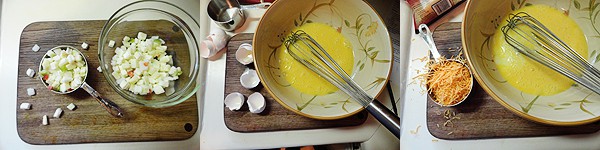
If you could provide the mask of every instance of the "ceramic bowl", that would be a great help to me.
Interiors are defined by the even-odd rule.
[[[154,0],[140,1],[131,3],[117,10],[108,20],[105,24],[101,32],[98,45],[99,58],[103,76],[106,78],[110,86],[122,97],[134,103],[145,106],[158,108],[176,105],[188,99],[195,94],[200,87],[198,81],[199,71],[201,59],[199,55],[197,35],[199,35],[200,29],[198,22],[187,12],[175,5],[167,2]],[[121,88],[112,74],[114,71],[111,62],[117,47],[121,47],[123,39],[126,36],[133,38],[137,37],[138,32],[142,32],[146,33],[148,38],[152,36],[159,36],[164,42],[164,46],[167,46],[166,53],[172,56],[174,66],[181,67],[182,74],[166,89],[164,94],[139,95]],[[117,43],[112,47],[108,46],[111,40]]]
[[[263,85],[276,101],[291,111],[304,116],[317,119],[338,119],[351,116],[364,108],[341,91],[329,94],[317,96],[302,93],[290,86],[277,66],[278,58],[273,56],[282,43],[282,39],[286,36],[295,28],[304,24],[319,22],[326,24],[336,29],[352,44],[354,56],[353,71],[349,74],[371,97],[376,97],[382,92],[391,71],[392,61],[392,49],[389,35],[383,21],[370,5],[361,0],[310,0],[306,1],[290,0],[278,0],[272,4],[261,19],[255,34],[253,43],[254,49],[253,53],[255,65]]]
[[[555,125],[561,125],[563,126],[584,124],[594,122],[600,119],[600,96],[576,84],[572,86],[567,90],[558,94],[549,96],[541,96],[528,94],[520,91],[509,84],[499,73],[496,69],[496,65],[493,59],[490,45],[493,40],[496,29],[499,28],[499,22],[513,10],[534,5],[543,4],[553,7],[567,15],[576,22],[583,31],[587,39],[589,50],[589,56],[588,61],[596,67],[600,65],[598,62],[599,54],[597,47],[600,47],[600,38],[597,38],[600,33],[595,29],[600,27],[600,23],[593,19],[588,19],[594,14],[598,14],[600,10],[597,6],[600,2],[584,0],[573,0],[569,1],[561,0],[505,0],[501,1],[493,0],[473,0],[468,2],[462,27],[462,40],[466,56],[476,79],[486,92],[490,94],[495,100],[508,109],[521,117],[541,123]]]

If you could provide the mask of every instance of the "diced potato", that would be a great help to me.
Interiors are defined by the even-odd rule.
[[[85,77],[87,72],[87,67],[80,52],[74,49],[67,48],[63,49],[58,48],[48,51],[47,54],[50,57],[43,58],[41,66],[40,77],[43,77],[44,81],[48,86],[52,87],[51,89],[56,91],[65,92],[69,90],[73,90],[79,87],[83,82],[83,77]]]
[[[50,57],[56,56],[56,52],[55,54],[54,51],[47,51],[46,55],[48,55]]]
[[[142,90],[142,87],[138,85],[135,85],[134,88],[134,93],[141,94]]]
[[[146,34],[142,32],[138,32],[137,39],[141,40],[145,40],[147,38],[147,34]]]
[[[75,61],[79,62],[83,62],[83,57],[80,55],[74,55],[75,59]]]
[[[69,89],[68,88],[67,84],[62,83],[61,85],[60,83],[59,91],[61,92],[65,92]]]
[[[123,41],[129,41],[130,39],[130,37],[126,36],[123,38]]]
[[[59,63],[58,64],[59,67],[61,68],[65,66],[68,62],[67,59],[60,59]]]
[[[137,59],[139,59],[140,55],[141,57],[141,52],[135,52],[134,54],[134,58]]]
[[[120,88],[123,89],[127,89],[129,84],[129,83],[123,80],[123,81],[119,83]]]
[[[67,64],[66,67],[68,70],[72,70],[76,68],[78,66],[71,64]]]
[[[75,62],[75,57],[72,55],[68,55],[67,58],[66,57],[68,63],[72,63]]]
[[[165,92],[162,86],[156,85],[155,84],[152,90],[157,94],[161,94]]]
[[[148,39],[148,35],[142,32],[139,32],[135,39],[125,36],[122,41],[123,45],[115,49],[115,55],[111,58],[111,63],[113,71],[111,74],[116,78],[120,88],[128,90],[135,94],[144,95],[154,92],[156,94],[161,94],[166,92],[165,88],[169,86],[170,81],[177,80],[179,75],[181,74],[181,68],[172,66],[173,60],[172,56],[166,53],[167,47],[163,45],[164,41],[157,36],[153,36]]]

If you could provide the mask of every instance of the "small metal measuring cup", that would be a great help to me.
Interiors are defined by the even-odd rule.
[[[473,88],[473,77],[472,72],[468,66],[462,61],[455,59],[447,59],[441,60],[441,56],[437,48],[433,39],[432,33],[427,25],[423,24],[422,24],[418,27],[419,33],[419,35],[424,39],[428,46],[433,57],[435,63],[441,63],[444,61],[450,61],[457,62],[461,64],[465,67],[466,67],[469,72],[470,76],[471,83],[469,87],[469,92],[458,102],[457,103],[448,105],[440,103],[437,101],[432,99],[437,105],[448,107],[455,106],[463,102],[470,94]],[[428,93],[429,97],[434,98],[432,95]]]
[[[56,91],[51,89],[49,90],[51,91],[58,94],[68,94],[80,88],[82,88],[86,91],[98,101],[110,114],[116,117],[123,117],[124,115],[122,111],[118,106],[118,105],[108,99],[107,99],[103,97],[95,90],[89,85],[85,82],[85,81],[87,77],[88,71],[86,71],[86,75],[83,78],[83,83],[78,87],[74,89],[65,91],[65,92]],[[67,48],[77,52],[81,56],[84,61],[86,67],[89,71],[89,67],[86,59],[84,55],[77,49],[71,46],[64,45],[60,45],[49,50],[52,51],[56,49],[60,49],[61,51]],[[43,67],[42,66],[43,60],[51,57],[46,53],[40,62],[38,72],[42,71]],[[38,77],[46,87],[48,90],[48,84],[44,81],[43,76]]]
[[[208,5],[207,11],[209,16],[218,26],[226,31],[232,31],[240,27],[244,24],[246,17],[242,10],[249,9],[261,9],[266,8],[272,4],[261,0],[261,3],[252,5],[243,5],[245,6],[240,5],[239,1],[235,0],[211,0]]]

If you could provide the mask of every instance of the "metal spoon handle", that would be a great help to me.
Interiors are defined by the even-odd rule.
[[[434,59],[437,63],[438,60],[441,56],[436,46],[431,32],[429,28],[426,24],[421,24],[418,29],[420,33],[419,34],[425,41],[427,44]]]
[[[98,101],[110,114],[116,117],[123,117],[124,115],[122,111],[118,106],[117,104],[103,97],[94,89],[86,83],[85,82],[82,84],[82,88],[86,91]]]
[[[241,9],[243,10],[254,9],[266,9],[272,4],[269,2],[264,2],[256,4],[245,5],[241,5]]]

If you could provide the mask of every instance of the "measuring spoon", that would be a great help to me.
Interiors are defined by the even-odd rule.
[[[269,2],[265,2],[262,0],[258,4],[246,5],[241,5],[238,0],[211,0],[208,5],[207,10],[209,17],[222,29],[226,31],[232,31],[240,27],[245,23],[246,17],[243,10],[252,9],[266,9],[272,4]]]
[[[428,90],[428,94],[432,99],[435,103],[441,106],[448,107],[455,106],[461,103],[468,97],[472,90],[473,86],[473,79],[472,72],[470,69],[463,61],[455,59],[441,59],[441,56],[436,46],[431,32],[429,28],[426,24],[422,24],[418,26],[419,34],[425,41],[428,46],[435,63],[437,64],[450,61],[455,62],[457,62],[463,65],[469,71],[471,83],[469,87],[469,91],[468,92],[459,102],[452,104],[444,104],[437,101],[432,98],[434,98]]]
[[[83,78],[83,83],[77,87],[77,88],[65,91],[66,92],[57,91],[47,88],[51,85],[49,85],[44,81],[43,76],[39,77],[42,82],[46,87],[46,88],[55,93],[60,94],[68,94],[80,88],[82,88],[92,96],[112,115],[116,117],[123,117],[124,115],[122,111],[118,106],[118,105],[108,99],[107,99],[103,97],[95,90],[88,84],[85,81],[87,77],[88,73],[88,71],[86,71],[85,75]],[[71,46],[62,45],[53,48],[49,51],[52,51],[56,49],[63,51],[67,49],[70,49],[77,52],[82,58],[82,61],[83,59],[85,64],[84,66],[89,69],[87,61],[84,55],[77,49]],[[42,64],[44,60],[52,57],[50,57],[47,52],[43,57],[44,58],[40,61],[38,73],[42,71],[43,67]]]

